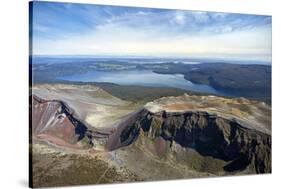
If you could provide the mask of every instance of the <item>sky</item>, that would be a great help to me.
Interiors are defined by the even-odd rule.
[[[108,6],[104,5],[40,2],[33,2],[32,37],[32,41],[33,55],[85,55],[108,56],[158,57],[216,58],[242,60],[250,60],[267,61],[271,62],[271,41],[272,23],[271,16],[253,15],[225,13],[180,10],[160,9],[130,7]]]

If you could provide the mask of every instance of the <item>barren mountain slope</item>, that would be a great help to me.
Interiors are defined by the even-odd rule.
[[[264,103],[249,100],[240,98],[236,99],[229,99],[211,96],[190,96],[186,95],[177,97],[165,97],[146,104],[144,108],[123,121],[119,126],[116,132],[110,135],[106,148],[111,151],[122,148],[125,152],[128,145],[130,155],[121,157],[123,158],[128,157],[128,163],[133,156],[138,161],[139,154],[130,153],[137,149],[164,163],[172,164],[176,169],[181,171],[190,170],[198,171],[197,177],[203,173],[208,173],[216,175],[222,175],[248,173],[271,173],[271,108]],[[139,165],[146,164],[146,161],[139,161]],[[192,177],[192,175],[188,174],[184,177]],[[146,175],[150,175],[149,171]]]
[[[83,166],[98,164],[107,165],[102,167],[94,178],[81,173],[81,179],[75,179],[74,184],[98,183],[112,167],[112,173],[116,171],[119,176],[110,180],[110,175],[105,182],[120,181],[173,179],[225,175],[263,173],[271,173],[271,107],[264,103],[240,98],[226,98],[211,96],[193,96],[185,95],[174,97],[164,97],[148,103],[142,107],[131,102],[120,100],[99,88],[92,85],[68,85],[57,84],[53,85],[37,85],[33,87],[31,99],[33,144],[34,170],[44,170],[45,158],[49,165],[49,186],[58,186],[56,179],[68,180],[64,176],[73,174],[59,165],[60,161],[65,163],[70,159],[76,165],[80,164],[78,160],[83,158]],[[43,175],[35,183],[46,186]],[[52,166],[51,157],[55,157],[57,166]],[[52,153],[54,149],[60,153]],[[76,171],[81,170],[75,166]],[[57,169],[61,172],[58,176]],[[61,153],[65,155],[55,155]]]
[[[97,128],[101,127],[104,128],[111,125],[116,121],[135,109],[130,102],[118,99],[100,88],[92,85],[81,85],[59,84],[38,84],[33,86],[32,87],[32,94],[33,94],[45,100],[59,100],[64,102],[67,104],[74,110],[74,114],[82,120],[89,124],[89,125]]]

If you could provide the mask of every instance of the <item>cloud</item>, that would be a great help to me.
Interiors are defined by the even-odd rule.
[[[178,24],[179,25],[185,25],[186,23],[186,19],[187,21],[186,14],[185,16],[184,12],[180,11],[176,11],[174,18],[173,16],[171,22],[174,23]]]
[[[209,16],[207,12],[196,11],[192,13],[193,16],[195,20],[195,22],[200,23],[204,23],[209,22]]]
[[[49,31],[49,27],[48,27],[44,25],[36,24],[33,25],[33,30],[40,32],[45,32],[45,33]]]
[[[71,4],[51,3],[46,3],[43,5],[37,2],[38,6],[35,7],[34,22],[34,54],[79,55],[123,55],[178,56],[215,56],[244,57],[262,59],[271,59],[271,17],[263,16],[205,12],[138,8]]]
[[[221,13],[218,12],[210,14],[210,16],[214,19],[223,19],[229,15],[230,14],[225,13]]]

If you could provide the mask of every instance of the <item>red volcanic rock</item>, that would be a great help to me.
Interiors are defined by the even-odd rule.
[[[92,145],[92,137],[90,132],[86,126],[79,120],[73,116],[73,111],[69,108],[67,104],[63,103],[62,101],[54,100],[45,100],[38,97],[34,95],[31,96],[32,126],[32,138],[42,139],[54,144],[61,146],[78,147],[77,142],[81,140],[85,137],[89,138],[88,139],[88,144]]]

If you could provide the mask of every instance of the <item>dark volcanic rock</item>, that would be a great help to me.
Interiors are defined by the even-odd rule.
[[[204,157],[212,157],[216,159],[220,159],[228,163],[222,168],[227,172],[240,171],[252,166],[252,171],[258,173],[271,173],[271,135],[252,129],[245,127],[234,120],[225,119],[216,115],[212,115],[207,112],[194,111],[177,113],[165,112],[153,113],[145,109],[143,109],[122,123],[119,127],[119,131],[112,135],[107,145],[108,150],[113,150],[120,147],[129,145],[136,141],[140,137],[144,137],[144,140],[151,140],[154,146],[155,150],[151,150],[153,154],[155,151],[163,155],[163,150],[167,147],[166,142],[173,152],[177,152],[173,147],[177,144],[184,152],[184,149],[191,148],[195,150]],[[184,153],[179,153],[178,156],[184,156]]]

